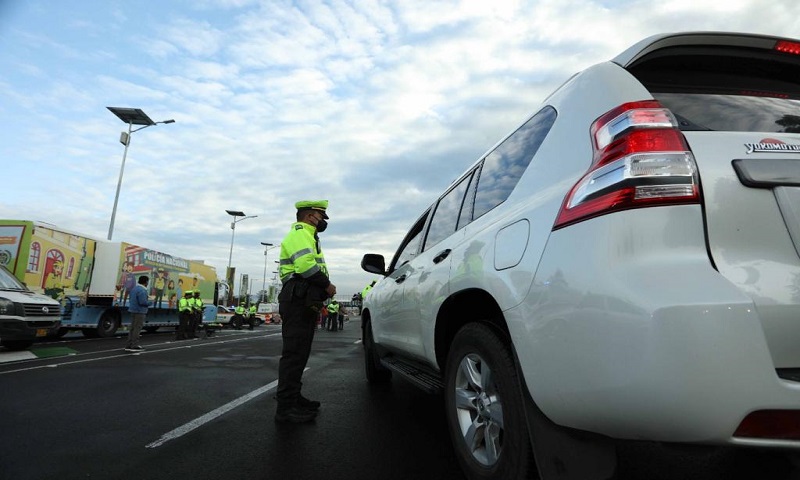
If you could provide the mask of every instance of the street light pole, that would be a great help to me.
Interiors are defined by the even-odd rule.
[[[174,123],[174,119],[156,122],[151,119],[140,109],[113,107],[106,107],[113,113],[124,122],[128,124],[128,131],[121,134],[120,140],[125,146],[112,212],[107,239],[111,240],[112,238],[116,214],[123,176],[126,158],[132,133],[154,125]],[[134,124],[143,126],[136,129],[132,128]]]
[[[228,283],[228,295],[226,301],[226,305],[232,296],[233,292],[233,277],[231,274],[232,252],[234,243],[236,223],[247,219],[257,217],[257,215],[247,216],[242,211],[226,210],[226,213],[234,217],[231,224],[232,234],[229,256],[229,260],[226,272],[226,279]]]
[[[262,286],[262,303],[263,299],[266,295],[265,289],[266,283],[267,258],[269,247],[274,247],[272,243],[260,242],[261,244],[265,246],[265,251],[264,253],[265,257],[264,266],[264,270]]]

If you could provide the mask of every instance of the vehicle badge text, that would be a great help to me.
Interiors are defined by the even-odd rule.
[[[773,139],[764,139],[757,143],[745,143],[746,153],[750,154],[758,152],[761,153],[775,153],[796,152],[800,152],[800,144],[788,144],[779,140]]]

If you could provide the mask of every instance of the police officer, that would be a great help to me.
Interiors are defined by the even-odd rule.
[[[257,316],[256,318],[257,311],[257,308],[255,304],[252,304],[249,309],[249,315],[248,319],[249,325],[249,330],[254,330],[254,326],[256,325]]]
[[[283,345],[278,374],[276,421],[298,423],[312,421],[317,415],[321,402],[309,400],[301,394],[302,375],[309,358],[315,330],[315,322],[325,300],[336,295],[336,286],[330,282],[327,266],[319,242],[318,234],[327,228],[327,200],[314,201],[302,201],[295,204],[297,222],[293,224],[281,243],[280,264],[280,277],[283,285],[279,298],[279,311],[283,322],[282,333]]]
[[[179,325],[176,333],[175,340],[184,340],[188,338],[187,333],[189,326],[190,318],[192,314],[192,307],[193,299],[191,290],[187,290],[184,294],[184,297],[180,299],[178,304],[179,320]]]
[[[363,309],[363,303],[371,289],[376,283],[375,279],[371,283],[364,287],[364,289],[360,292],[361,298],[361,303],[359,307],[359,315]]]
[[[193,339],[198,339],[197,330],[202,321],[203,300],[200,297],[200,291],[196,289],[193,293],[194,295],[193,302],[192,306],[193,310],[192,322],[190,328],[189,337]]]
[[[327,306],[328,311],[327,328],[328,331],[336,331],[338,324],[338,318],[339,306],[337,300],[332,300],[328,307]]]
[[[245,309],[240,303],[234,310],[234,315],[232,318],[234,324],[234,328],[238,330],[242,328],[242,325],[244,317]]]

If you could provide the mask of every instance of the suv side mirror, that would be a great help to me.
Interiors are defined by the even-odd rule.
[[[383,256],[379,254],[365,254],[362,259],[361,264],[362,269],[368,272],[382,275],[386,276],[385,267],[385,261]]]

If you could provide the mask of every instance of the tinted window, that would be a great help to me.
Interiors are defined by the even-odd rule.
[[[422,236],[421,233],[428,215],[427,211],[414,225],[407,234],[397,252],[390,268],[390,272],[411,261],[418,252]]]
[[[682,130],[744,131],[749,132],[775,132],[800,133],[800,101],[796,100],[735,95],[655,93],[654,97],[675,114]]]
[[[800,56],[782,53],[767,49],[725,46],[696,46],[686,45],[657,49],[636,60],[627,68],[659,101],[677,115],[682,130],[746,131],[799,133],[800,126]]]
[[[474,218],[478,218],[506,200],[513,190],[552,126],[556,117],[556,111],[551,107],[547,107],[534,116],[503,142],[485,158],[478,182],[474,206]]]
[[[424,249],[426,250],[450,235],[455,232],[457,227],[464,197],[471,180],[471,175],[464,178],[454,187],[442,197],[437,206],[430,225]]]
[[[471,222],[474,208],[476,186],[477,184],[477,175],[473,172],[470,181],[459,217],[458,224],[456,228],[457,230],[462,228],[466,225]]]

